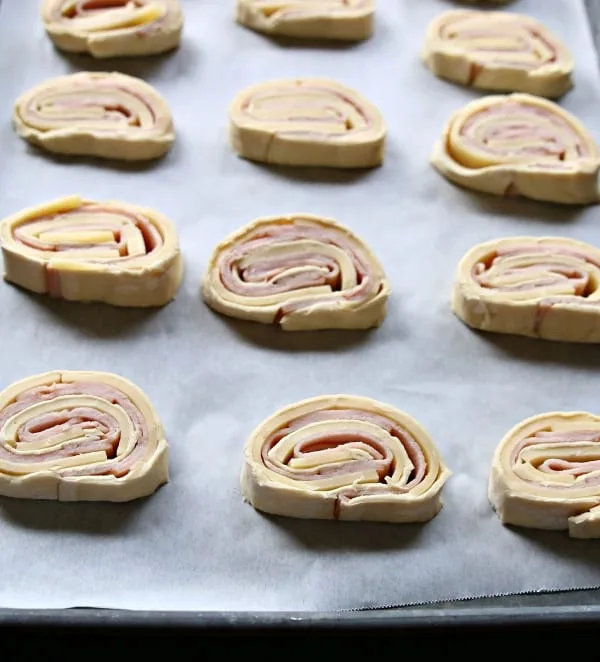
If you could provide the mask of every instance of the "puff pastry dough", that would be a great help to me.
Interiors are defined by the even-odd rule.
[[[0,393],[0,494],[18,498],[69,501],[106,501],[123,502],[150,495],[168,480],[168,447],[159,418],[144,392],[127,379],[111,373],[72,371],[56,371],[34,376],[15,383]]]
[[[572,87],[573,60],[566,46],[541,23],[530,17],[506,12],[489,12],[473,10],[451,10],[440,15],[429,26],[422,58],[435,75],[465,85],[486,90],[513,92],[523,92],[550,98],[560,97]]]
[[[72,196],[21,211],[0,223],[0,235],[6,280],[32,291],[75,301],[99,301],[119,306],[143,307],[164,305],[174,297],[181,283],[183,266],[175,227],[167,218],[153,210],[120,202],[96,202]]]
[[[253,432],[245,446],[241,483],[244,498],[258,510],[273,514],[312,519],[366,520],[404,523],[429,521],[438,513],[442,505],[441,490],[450,474],[430,437],[412,417],[390,406],[368,398],[343,395],[334,395],[308,399],[282,409],[266,420]]]
[[[600,538],[600,417],[584,412],[550,412],[526,419],[510,430],[496,449],[489,480],[489,500],[503,523],[532,528],[554,530],[568,530],[570,536],[576,538]]]
[[[330,219],[307,215],[292,215],[284,217],[270,217],[257,220],[226,238],[213,252],[202,283],[202,292],[205,302],[216,311],[229,316],[257,322],[278,324],[285,330],[346,329],[364,329],[380,325],[385,317],[390,288],[382,268],[367,246],[348,229]]]
[[[598,177],[600,158],[596,144],[583,124],[575,117],[551,101],[527,94],[488,96],[471,102],[452,116],[444,129],[442,138],[435,147],[432,156],[432,163],[446,178],[463,187],[496,195],[519,195],[537,200],[568,204],[589,204],[599,202]]]
[[[140,56],[161,53],[171,50],[179,45],[183,24],[183,17],[179,0],[102,0],[93,2],[82,0],[44,0],[42,7],[42,17],[48,36],[60,50],[77,53],[88,53],[97,58],[124,56]]]
[[[343,168],[365,168],[380,165],[384,157],[386,128],[382,117],[378,110],[355,91],[327,78],[276,80],[252,86],[238,94],[230,106],[230,144],[240,156],[254,161],[293,166],[319,166]]]
[[[298,38],[356,41],[364,40],[372,35],[374,26],[375,0],[237,0],[237,22],[262,33]]]
[[[13,115],[14,126],[19,135],[32,144],[51,152],[73,155],[84,155],[130,161],[154,159],[162,156],[169,150],[175,138],[172,117],[166,102],[151,86],[139,79],[119,73],[80,72],[49,80],[33,88],[19,97],[15,104]]]
[[[513,237],[480,244],[469,251],[460,262],[452,296],[452,308],[455,314],[469,326],[486,331],[514,334],[550,340],[592,343],[600,343],[600,250],[583,242],[561,237]]]

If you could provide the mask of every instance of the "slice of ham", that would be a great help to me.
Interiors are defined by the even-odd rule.
[[[369,520],[395,522],[423,522],[432,519],[441,507],[440,493],[449,473],[442,460],[438,450],[424,429],[406,413],[368,398],[344,395],[318,397],[296,403],[280,410],[267,419],[254,432],[245,445],[245,461],[242,473],[242,488],[244,496],[256,509],[271,513],[305,518]]]
[[[379,476],[379,482],[391,491],[407,492],[422,480],[427,469],[427,464],[422,450],[410,433],[388,418],[365,411],[335,409],[337,410],[324,410],[306,415],[293,420],[266,440],[262,450],[262,456],[265,466],[290,478],[301,480],[314,480],[330,474],[351,474],[373,467]],[[271,449],[291,432],[309,424],[324,421],[340,421],[340,426],[334,433],[321,437],[317,437],[293,448],[293,457],[301,457],[308,453],[345,445],[349,447],[364,446],[372,456],[372,460],[355,462],[351,461],[338,466],[328,466],[308,471],[299,472],[272,462],[268,454]],[[403,484],[388,484],[386,480],[394,466],[394,454],[375,437],[343,428],[345,422],[354,420],[370,422],[382,428],[398,439],[404,447],[414,467],[410,474],[408,481]],[[361,486],[348,492],[348,498],[360,496],[366,488]]]
[[[37,403],[51,401],[57,397],[71,395],[75,396],[90,395],[123,408],[131,420],[136,438],[132,451],[124,457],[115,457],[120,435],[117,421],[109,415],[93,409],[77,407],[41,417],[34,417],[18,431],[15,447],[0,442],[0,461],[4,459],[14,463],[23,464],[24,474],[28,467],[40,462],[56,461],[58,474],[65,476],[75,476],[111,474],[117,477],[126,475],[147,450],[148,434],[147,425],[138,409],[125,394],[105,384],[89,382],[55,383],[34,388],[19,394],[14,402],[0,411],[0,430],[10,418]],[[74,429],[80,430],[87,440],[66,443],[59,448],[39,452],[34,455],[26,455],[19,452],[19,442],[30,443],[41,438],[47,439],[56,431],[62,432]],[[95,452],[102,451],[107,453],[110,460],[75,469],[60,469],[61,458]]]

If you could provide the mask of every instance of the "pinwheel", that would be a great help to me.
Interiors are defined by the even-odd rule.
[[[512,237],[478,245],[469,251],[460,262],[453,291],[452,308],[456,315],[471,327],[487,331],[515,334],[552,340],[593,343],[600,343],[600,250],[583,242],[561,237]]]
[[[282,217],[270,217],[257,220],[231,235],[214,249],[202,283],[203,298],[210,307],[225,315],[258,322],[279,324],[285,330],[301,330],[335,328],[364,329],[380,325],[385,317],[390,288],[382,268],[365,244],[346,228],[330,219],[301,214]]]
[[[473,10],[451,10],[440,15],[429,26],[423,54],[424,61],[435,75],[466,85],[481,89],[511,92],[525,92],[535,95],[553,98],[559,97],[572,87],[571,76],[573,68],[573,60],[566,46],[541,23],[530,17],[506,12],[488,12]]]
[[[139,79],[119,73],[102,73],[80,72],[49,80],[33,88],[19,97],[14,106],[13,120],[17,133],[27,141],[50,152],[73,155],[85,155],[130,161],[154,159],[164,155],[170,148],[174,140],[174,129],[171,114],[166,102],[151,86]]]
[[[420,425],[408,415],[390,406],[368,398],[343,395],[333,395],[309,399],[281,409],[257,427],[246,443],[241,480],[243,497],[259,511],[300,518],[385,521],[403,523],[428,521],[438,513],[441,507],[441,491],[450,473],[445,466],[435,445]]]
[[[239,93],[230,106],[230,141],[233,148],[240,156],[254,161],[293,166],[319,166],[345,168],[362,168],[378,166],[383,161],[386,130],[383,119],[376,107],[365,100],[355,91],[327,78],[276,80],[252,86]]]
[[[179,45],[183,23],[183,17],[179,0],[44,0],[42,7],[42,17],[47,34],[56,46],[63,51],[78,53],[88,53],[97,58],[124,56],[140,56],[160,53],[171,50]]]
[[[569,204],[584,204],[597,203],[600,198],[597,179],[600,166],[600,157],[595,143],[583,124],[572,115],[551,101],[526,94],[489,96],[473,101],[452,116],[432,154],[432,163],[446,178],[463,187],[498,195],[519,195],[538,200]]]
[[[570,536],[576,538],[600,538],[600,417],[584,412],[549,412],[526,419],[509,431],[495,451],[489,482],[489,498],[502,523],[532,528],[554,530],[568,530]]]
[[[237,0],[237,19],[239,23],[263,33],[299,38],[357,41],[368,38],[373,32],[375,5],[373,0]]]
[[[120,306],[143,307],[164,305],[175,296],[182,278],[183,264],[175,228],[166,217],[150,209],[119,202],[96,202],[72,196],[22,211],[2,221],[0,225],[0,238],[4,263],[5,279],[31,291],[75,301],[98,301]]]
[[[160,421],[146,395],[134,384],[120,376],[103,372],[57,371],[34,376],[15,383],[0,393],[0,494],[11,497],[68,501],[127,501],[149,495],[168,480],[168,448]]]

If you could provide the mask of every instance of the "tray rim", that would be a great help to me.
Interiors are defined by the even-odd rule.
[[[477,597],[441,603],[409,606],[340,611],[192,611],[134,610],[88,607],[78,607],[47,609],[0,608],[0,631],[40,630],[88,632],[92,630],[129,631],[171,630],[206,633],[287,631],[285,632],[327,632],[336,631],[369,632],[390,630],[399,631],[420,631],[433,628],[454,631],[513,628],[595,626],[600,625],[600,589],[580,589],[582,590],[541,592],[537,594],[514,594],[503,596]],[[584,604],[575,600],[569,604],[507,605],[502,603],[511,597],[526,600],[536,598],[548,602],[559,597],[565,598],[575,593],[597,597],[597,604]],[[600,59],[600,8],[592,4],[597,0],[583,0],[597,52]],[[497,604],[476,604],[484,598]],[[597,25],[592,25],[592,17],[598,21]]]

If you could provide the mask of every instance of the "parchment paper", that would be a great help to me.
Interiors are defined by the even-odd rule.
[[[61,303],[0,283],[1,385],[51,369],[113,370],[135,381],[148,393],[165,425],[171,446],[171,482],[149,499],[128,504],[62,504],[0,498],[0,607],[42,608],[81,606],[173,610],[339,610],[600,585],[600,542],[570,540],[566,533],[503,528],[486,500],[487,475],[493,452],[505,432],[524,417],[551,410],[600,410],[600,349],[471,332],[449,312],[449,295],[458,259],[475,243],[512,234],[560,234],[600,245],[600,210],[563,209],[548,204],[494,198],[457,189],[429,167],[429,153],[449,114],[479,94],[434,78],[418,60],[427,22],[452,5],[442,0],[379,0],[376,36],[358,47],[280,45],[233,23],[233,0],[181,0],[186,16],[185,38],[179,52],[147,60],[99,62],[56,52],[43,32],[37,0],[5,0],[0,11],[0,216],[73,192],[99,200],[118,199],[156,207],[177,223],[187,268],[178,300],[158,311],[116,310],[107,306]],[[244,442],[255,426],[281,406],[314,395],[341,392],[375,397],[409,412],[428,429],[453,472],[444,492],[444,509],[432,522],[422,526],[306,521],[262,515],[242,501],[238,484]],[[388,316],[381,329],[367,333],[286,334],[275,328],[234,321],[214,314],[201,302],[198,285],[212,247],[229,232],[259,216],[302,211],[332,216],[356,230],[381,259],[394,286]],[[262,166],[237,159],[226,146],[227,106],[234,95],[247,85],[272,77],[329,75],[361,91],[382,110],[390,132],[385,166],[367,173],[300,171]],[[171,154],[158,165],[141,168],[49,156],[29,147],[13,133],[10,117],[16,95],[47,78],[82,69],[117,69],[145,78],[168,98],[179,136]],[[540,18],[565,39],[576,59],[576,87],[562,102],[578,115],[599,140],[600,83],[588,25],[580,0],[520,0],[511,8]]]

